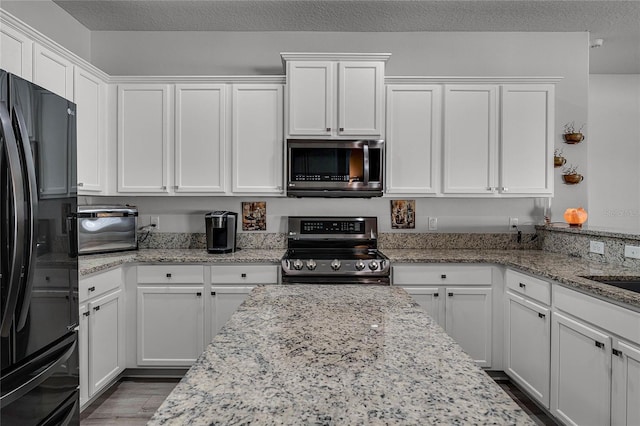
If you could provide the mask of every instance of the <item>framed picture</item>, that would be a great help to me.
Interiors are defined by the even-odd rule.
[[[242,227],[243,231],[266,231],[266,202],[262,201],[257,202],[242,202]]]
[[[391,224],[393,229],[415,229],[415,200],[391,200]]]

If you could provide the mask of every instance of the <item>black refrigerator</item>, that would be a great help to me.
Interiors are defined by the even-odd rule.
[[[56,425],[79,424],[78,307],[78,266],[70,220],[77,207],[76,168],[76,106],[70,101],[0,69],[0,161],[1,313],[0,343],[1,355],[0,399],[0,422],[1,426]]]

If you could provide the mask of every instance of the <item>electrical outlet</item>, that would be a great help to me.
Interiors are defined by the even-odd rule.
[[[514,228],[518,227],[518,218],[509,217],[509,228],[510,230]]]
[[[159,224],[159,216],[150,216],[150,225],[155,225],[155,228],[153,228],[157,231],[160,229]]]
[[[640,246],[635,246],[625,245],[625,250],[624,255],[629,258],[640,259]]]
[[[431,230],[437,230],[437,217],[428,217],[428,229]]]
[[[605,248],[605,244],[604,242],[596,241],[590,241],[590,246],[589,250],[590,252],[603,255],[604,253]]]

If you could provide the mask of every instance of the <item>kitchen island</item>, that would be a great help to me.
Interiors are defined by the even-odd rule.
[[[149,425],[218,424],[443,424],[533,424],[529,417],[507,395],[411,298],[403,289],[397,287],[350,285],[256,286],[250,296],[211,343],[155,414]]]

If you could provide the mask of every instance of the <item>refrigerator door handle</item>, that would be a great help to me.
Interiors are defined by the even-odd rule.
[[[9,382],[3,386],[1,399],[0,400],[0,410],[28,393],[37,387],[54,374],[61,365],[67,362],[76,349],[77,343],[77,334],[73,333],[48,350],[20,368],[3,377],[3,382]],[[26,376],[30,377],[28,381],[24,382],[10,390],[6,390],[6,386],[11,386],[12,383],[18,382]],[[43,369],[33,376],[29,376],[30,372],[36,371],[39,369]],[[48,362],[44,367],[37,364]],[[54,360],[49,360],[54,356]]]
[[[25,240],[25,215],[24,184],[17,142],[11,124],[11,118],[5,103],[0,103],[0,123],[4,137],[4,145],[11,182],[12,190],[12,201],[14,212],[11,227],[13,231],[13,245],[7,249],[11,259],[8,266],[8,287],[0,328],[0,336],[5,337],[9,336],[20,290],[20,282],[24,272],[24,251],[19,246]]]
[[[31,299],[35,266],[36,240],[36,220],[38,216],[39,198],[37,186],[35,162],[31,148],[25,120],[21,110],[17,107],[13,107],[13,112],[17,123],[18,137],[20,141],[23,155],[27,181],[25,186],[27,190],[28,200],[26,227],[26,231],[25,240],[28,245],[24,262],[26,266],[26,272],[23,279],[24,285],[23,299],[20,308],[16,313],[19,316],[16,327],[18,332],[24,328],[27,318]]]

